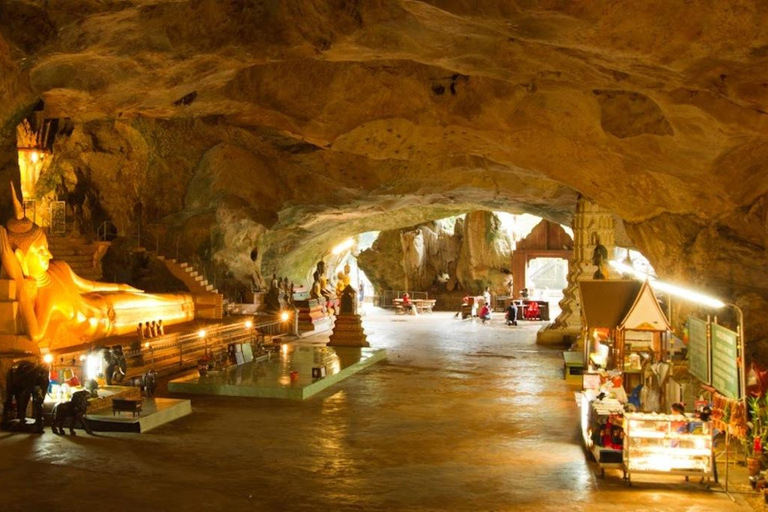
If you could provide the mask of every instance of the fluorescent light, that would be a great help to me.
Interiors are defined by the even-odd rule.
[[[622,273],[629,273],[642,280],[646,279],[650,281],[655,289],[674,295],[678,296],[684,299],[714,308],[721,308],[726,305],[723,301],[706,295],[671,284],[660,281],[650,275],[637,270],[620,262],[612,261],[609,264]]]

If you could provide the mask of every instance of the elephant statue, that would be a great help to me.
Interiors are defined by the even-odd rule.
[[[27,361],[22,361],[13,365],[8,372],[6,379],[6,397],[3,405],[2,428],[6,430],[10,428],[13,419],[19,419],[21,424],[25,428],[26,412],[30,397],[33,401],[33,413],[35,421],[31,429],[42,434],[43,430],[43,404],[49,385],[49,370],[47,366]],[[15,401],[15,418],[14,417],[14,399]]]
[[[102,347],[98,349],[106,365],[104,375],[107,385],[112,385],[113,383],[118,383],[122,382],[126,374],[127,365],[125,356],[121,345],[115,345],[111,347]]]
[[[153,397],[157,387],[157,371],[151,369],[140,376],[135,376],[130,379],[130,385],[134,387],[139,387],[145,394],[148,399]]]
[[[87,409],[90,392],[86,390],[81,390],[74,393],[69,402],[57,403],[52,410],[52,430],[54,434],[65,434],[64,429],[64,424],[67,419],[71,420],[69,428],[72,436],[76,435],[74,428],[81,423],[88,434],[93,434],[89,424],[85,416]]]

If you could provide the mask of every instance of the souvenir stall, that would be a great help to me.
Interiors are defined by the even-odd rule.
[[[668,334],[670,327],[648,282],[620,280],[587,280],[580,283],[584,331],[582,336],[584,361],[583,388],[580,401],[582,431],[586,447],[594,456],[603,471],[607,468],[622,469],[628,479],[633,472],[659,472],[708,476],[711,471],[711,437],[708,422],[695,421],[683,415],[658,414],[669,411],[665,389],[671,373],[671,365],[668,360]]]

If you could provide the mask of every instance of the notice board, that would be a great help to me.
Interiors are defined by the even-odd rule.
[[[51,204],[51,216],[50,233],[54,235],[58,235],[62,236],[66,234],[66,202],[62,201],[53,201]]]
[[[711,376],[710,371],[710,363],[707,333],[707,322],[694,317],[689,316],[688,321],[688,356],[689,372],[703,382],[709,385]]]
[[[728,398],[735,399],[740,398],[739,385],[739,375],[737,359],[738,355],[738,334],[719,325],[712,324],[711,329],[712,337],[711,341],[712,345],[712,386]]]

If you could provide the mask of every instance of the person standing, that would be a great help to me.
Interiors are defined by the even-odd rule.
[[[358,296],[361,307],[364,301],[365,287],[363,282],[362,281],[359,283],[359,287]]]

